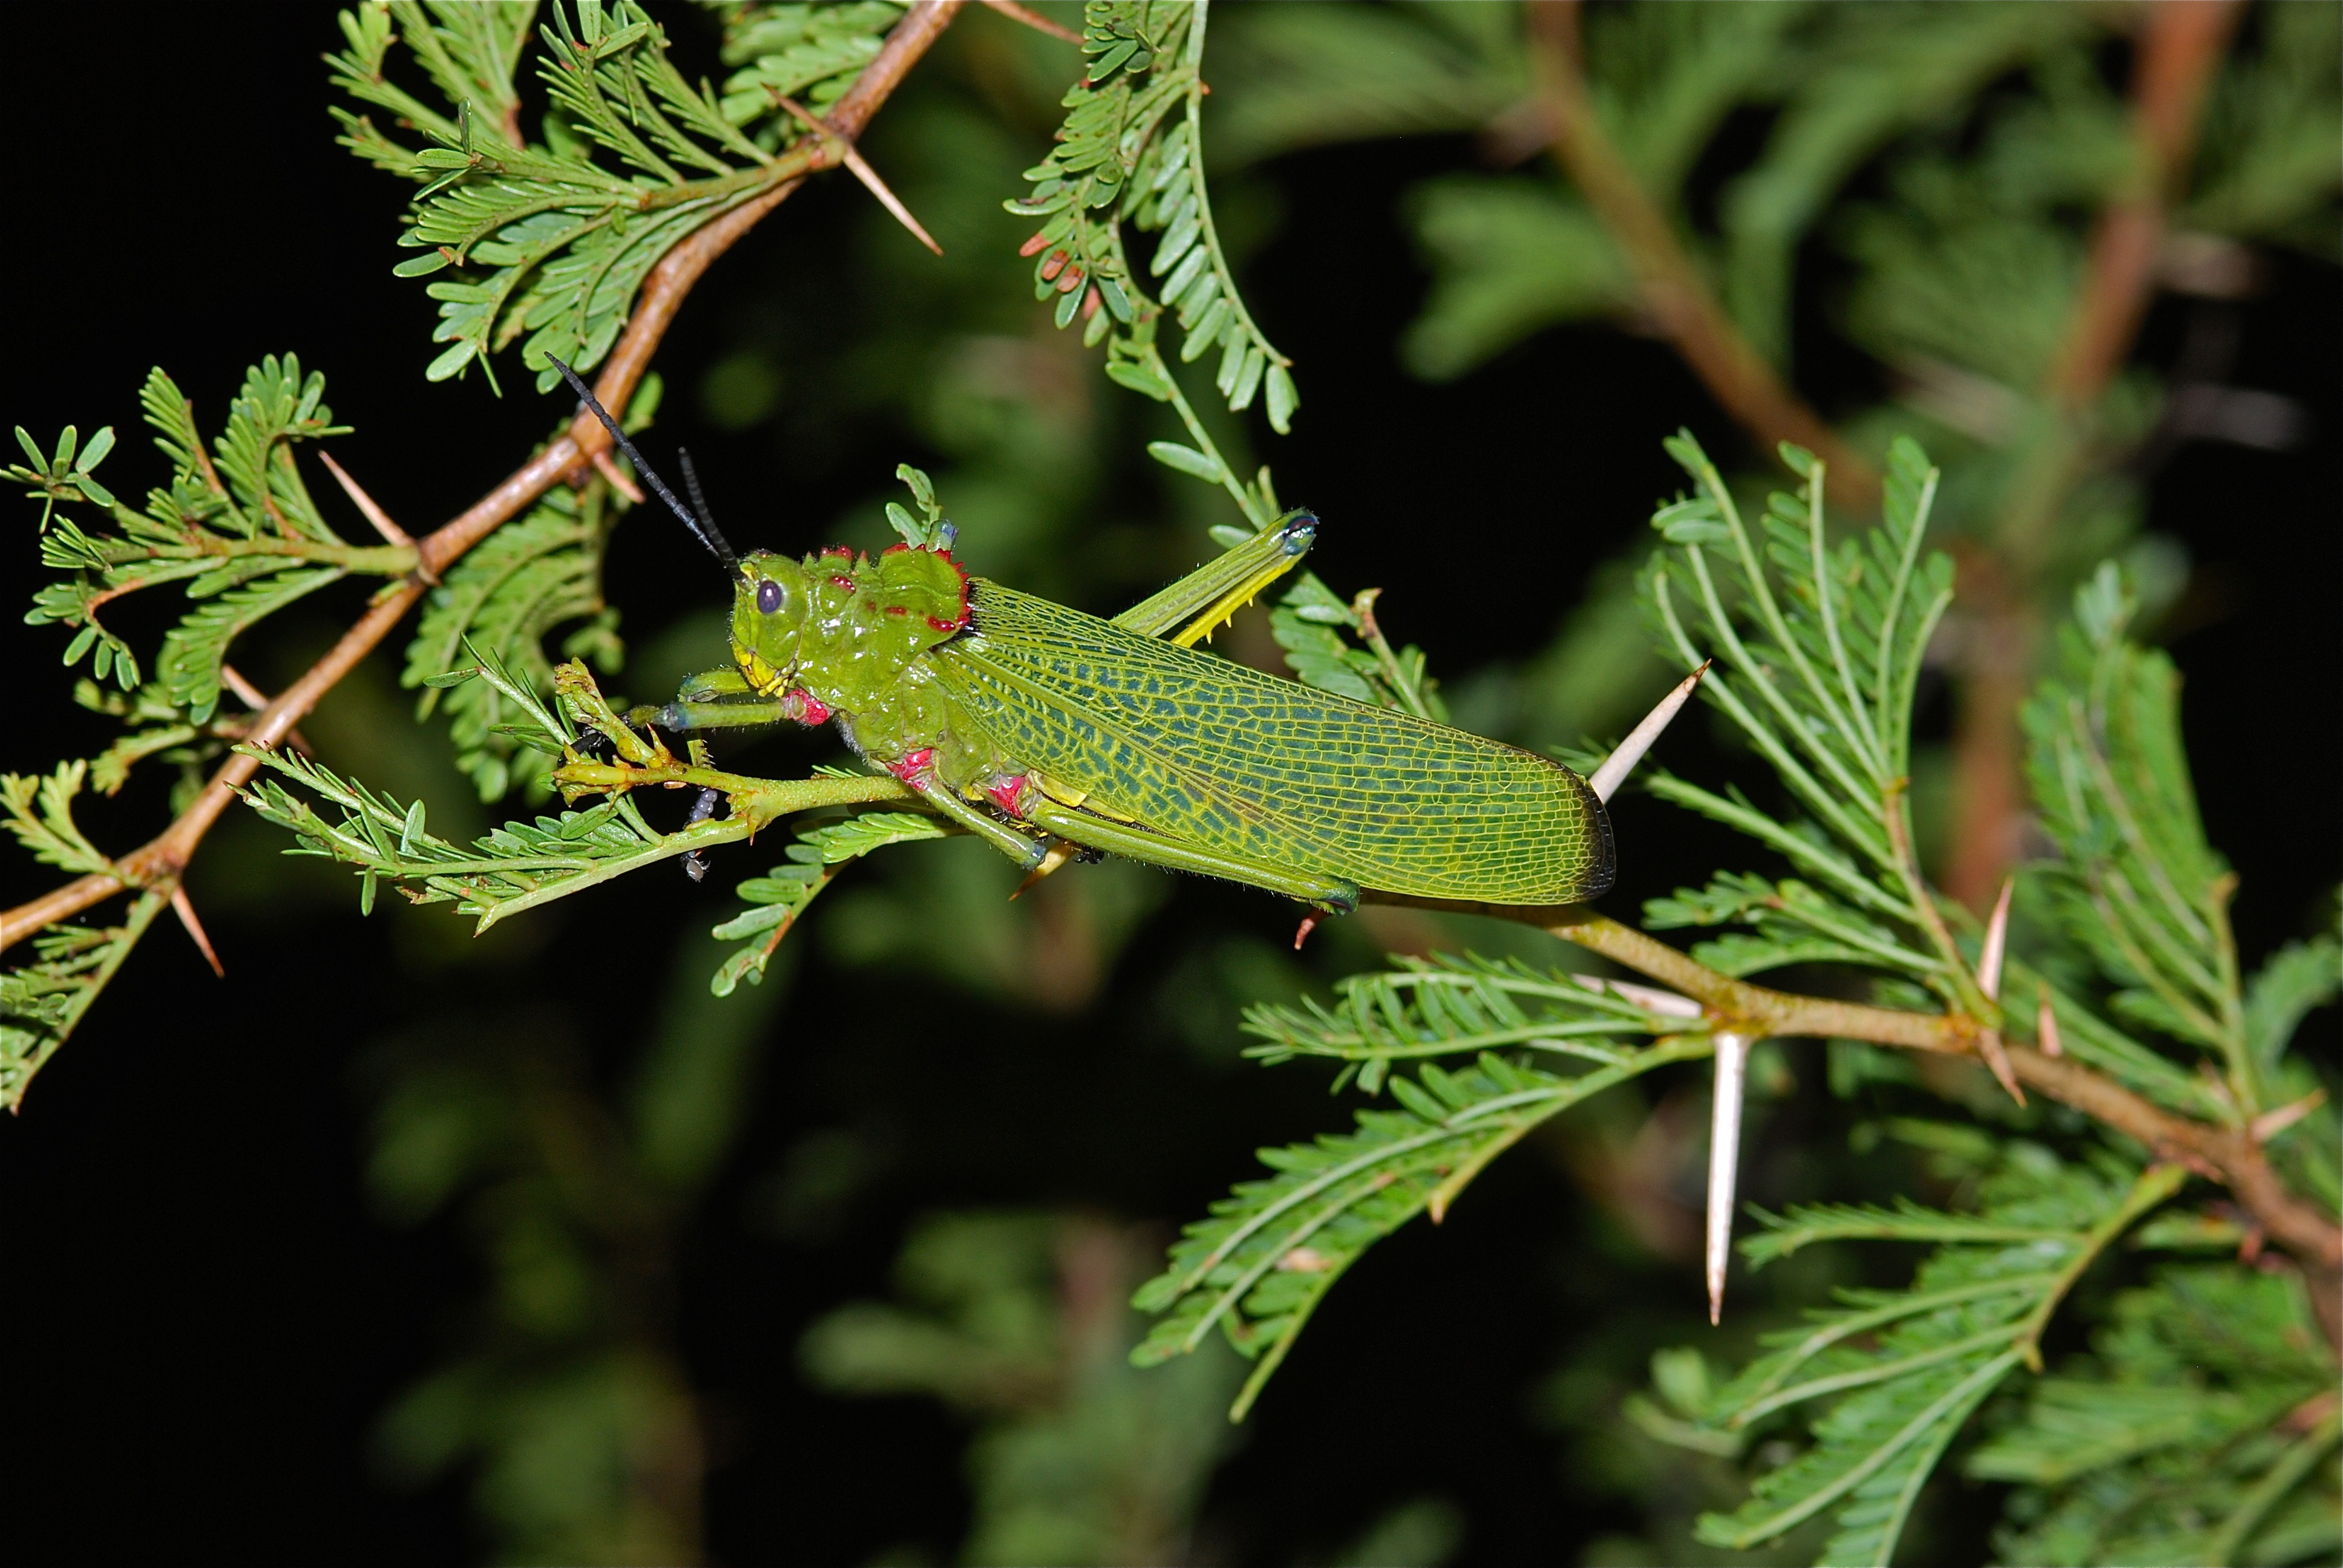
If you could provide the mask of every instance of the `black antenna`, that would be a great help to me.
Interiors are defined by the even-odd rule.
[[[678,458],[689,498],[699,521],[709,535],[720,539],[721,536],[704,498],[695,467],[686,449],[678,447]]]
[[[569,366],[548,353],[545,359],[556,367],[608,431],[611,438],[653,491],[732,575],[739,573],[739,558],[699,503],[698,513],[686,508],[641,456],[617,422]],[[701,500],[687,457],[684,468],[696,503]]]

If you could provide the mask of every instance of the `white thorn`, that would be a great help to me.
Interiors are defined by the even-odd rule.
[[[592,464],[609,484],[633,505],[644,505],[645,498],[640,488],[617,467],[608,447],[596,449],[591,459]]]
[[[1696,1018],[1702,1015],[1703,1005],[1693,999],[1664,990],[1625,981],[1612,980],[1607,983],[1613,991],[1649,1011],[1669,1016]]]
[[[2054,1058],[2064,1056],[2063,1046],[2054,1008],[2047,989],[2039,991],[2037,1009],[2037,1039],[2045,1055]]]
[[[327,453],[320,451],[317,455],[324,465],[358,510],[387,542],[397,547],[412,548],[416,542]]]
[[[1665,696],[1598,768],[1587,781],[1598,798],[1606,803],[1688,699],[1711,665],[1706,661]]]
[[[1738,1155],[1745,1088],[1746,1062],[1752,1041],[1748,1036],[1725,1030],[1715,1035],[1715,1078],[1704,1257],[1711,1325],[1720,1322],[1735,1197]]]
[[[1998,999],[2006,951],[2007,925],[2015,881],[2013,875],[2006,879],[1989,919],[1984,938],[1977,970],[1978,985],[1984,995],[1989,999]]]
[[[225,979],[224,968],[183,886],[174,888],[169,901],[189,936],[216,977]]]
[[[2326,1090],[2318,1088],[2298,1101],[2259,1115],[2249,1125],[2249,1132],[2255,1143],[2264,1143],[2324,1103],[2327,1098]]]
[[[827,142],[834,143],[843,164],[910,233],[939,257],[943,255],[942,248],[863,158],[852,143],[840,136],[836,131],[791,99],[784,95],[778,100],[781,106]]]

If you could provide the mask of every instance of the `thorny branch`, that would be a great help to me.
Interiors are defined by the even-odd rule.
[[[1582,67],[1577,0],[1546,0],[1526,6],[1532,55],[1556,156],[1627,258],[1651,317],[1727,412],[1768,449],[1787,439],[1824,458],[1833,500],[1863,510],[1875,509],[1881,490],[1876,468],[1850,448],[1775,372],[1724,312],[1672,227],[1602,130],[1587,91]]]
[[[2250,1129],[2217,1127],[2167,1112],[2087,1066],[2006,1040],[2003,1048],[2019,1081],[2130,1137],[2157,1154],[2227,1185],[2267,1233],[2298,1257],[2331,1346],[2343,1344],[2343,1224],[2292,1192],[2281,1182]],[[1842,1038],[1982,1060],[1983,1022],[1961,1014],[1931,1015],[1778,991],[1725,976],[1644,933],[1579,907],[1564,911],[1492,908],[1483,911],[1530,923],[1651,977],[1699,1001],[1716,1024],[1752,1035]]]
[[[1372,893],[1368,901],[1479,914],[1529,924],[1637,971],[1700,1003],[1712,1030],[1757,1040],[1776,1037],[1835,1038],[1984,1060],[1982,1042],[1989,1025],[1964,1013],[1929,1014],[1775,990],[1722,974],[1664,942],[1584,907],[1502,906]],[[2271,1166],[2252,1127],[2223,1128],[2169,1113],[2088,1067],[2005,1039],[2002,1049],[2019,1081],[2138,1141],[2155,1155],[2227,1185],[2262,1229],[2298,1260],[2329,1345],[2343,1351],[2343,1224],[2288,1190]]]
[[[544,493],[608,451],[609,438],[591,415],[581,411],[569,429],[459,516],[420,540],[416,571],[384,593],[321,659],[252,719],[246,740],[257,748],[278,746],[300,720],[388,634],[449,565]],[[649,273],[633,314],[596,380],[596,396],[606,407],[625,408],[683,300],[713,262],[803,183],[803,174],[788,173],[770,189],[704,226],[669,252]],[[129,888],[172,891],[203,839],[259,766],[250,757],[234,756],[222,765],[200,797],[156,839],[116,861],[114,872],[86,875],[0,916],[0,950]],[[950,23],[965,0],[918,0],[826,118],[828,128],[848,144],[857,139],[910,69]]]

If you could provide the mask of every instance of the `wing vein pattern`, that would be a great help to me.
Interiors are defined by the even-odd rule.
[[[1228,660],[1125,631],[1098,618],[976,578],[972,632],[934,650],[937,677],[1011,754],[1154,830],[1275,866],[1346,878],[1372,890],[1525,905],[1575,901],[1607,890],[1614,871],[1610,833],[1602,806],[1578,775],[1529,751],[1262,674]]]

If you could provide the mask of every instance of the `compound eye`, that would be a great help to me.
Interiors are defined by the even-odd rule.
[[[769,578],[759,581],[756,594],[757,609],[763,615],[770,616],[779,612],[784,601],[785,590],[779,582]]]

